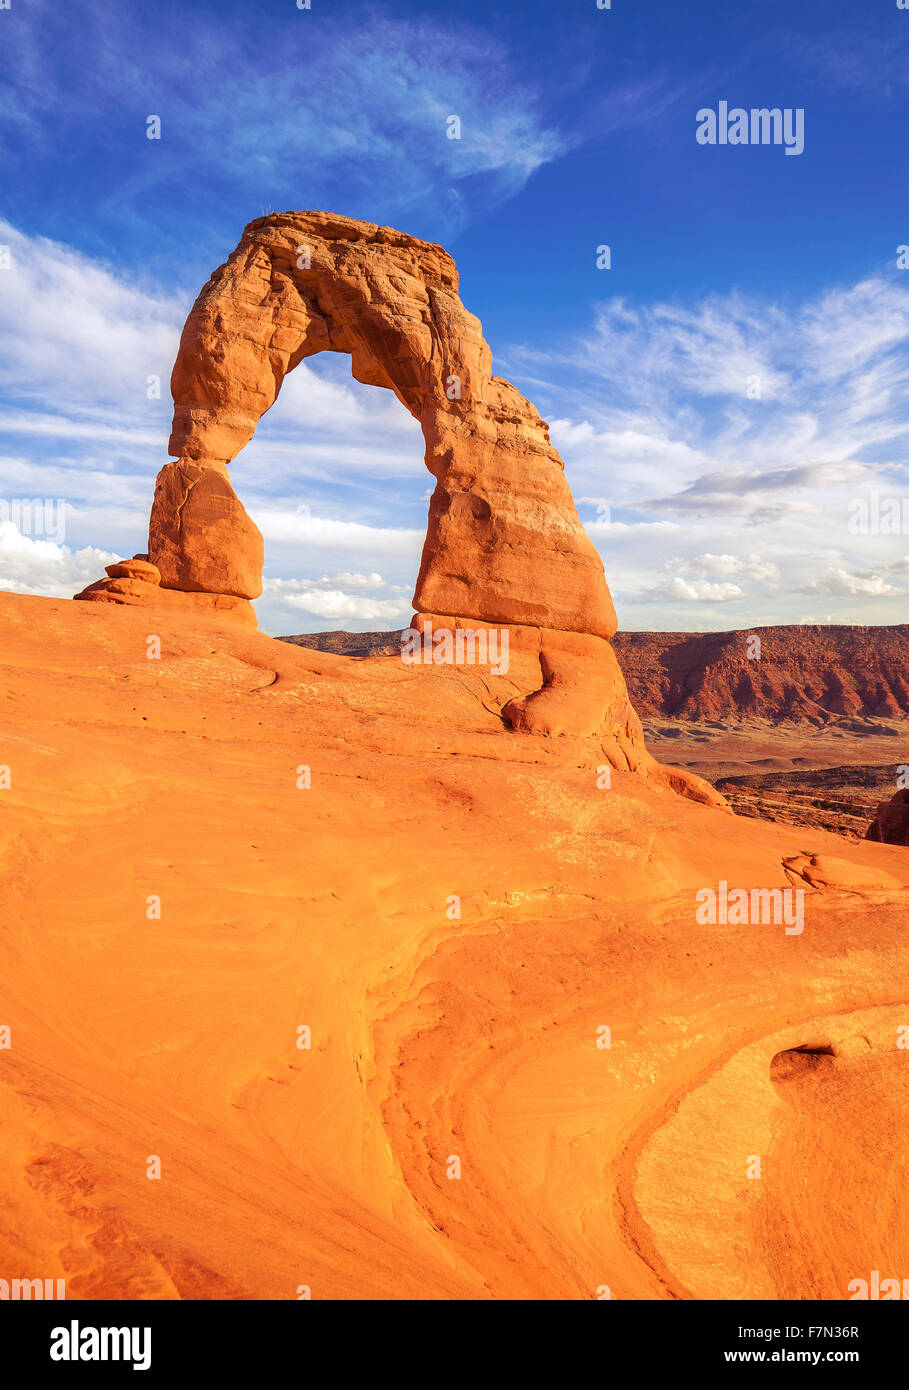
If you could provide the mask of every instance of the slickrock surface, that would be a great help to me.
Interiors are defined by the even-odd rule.
[[[0,594],[2,703],[0,806],[0,1026],[12,1031],[0,1054],[0,1269],[66,1278],[68,1297],[220,1298],[342,1298],[597,1299],[606,1285],[614,1298],[846,1298],[851,1279],[905,1274],[909,1260],[907,1057],[897,1041],[909,1023],[906,849],[737,818],[621,770],[603,787],[601,736],[542,738],[503,730],[501,706],[513,692],[477,668],[404,665],[399,657],[358,661],[275,641],[235,622],[181,608],[56,601]],[[696,920],[696,894],[720,887],[803,892],[804,928]],[[161,637],[160,659],[148,659],[148,634]]]
[[[750,633],[695,634],[617,633],[612,644],[623,668],[633,706],[659,712],[647,718],[643,730],[647,748],[665,769],[675,767],[709,781],[737,814],[828,831],[852,839],[864,839],[883,797],[889,800],[899,783],[901,767],[909,766],[909,719],[905,713],[883,716],[878,712],[902,697],[898,664],[909,651],[906,628],[786,628],[754,630],[770,636],[766,659],[773,665],[773,677],[764,685],[763,716],[746,713],[736,702],[728,669],[735,660],[750,674],[745,642]],[[281,638],[286,642],[360,656],[400,652],[400,632],[325,632]],[[845,715],[798,696],[798,681],[819,693],[845,690],[851,680],[853,692],[865,692],[858,713]],[[718,717],[676,717],[667,712],[682,703],[686,689],[698,707],[710,708]],[[719,678],[709,659],[719,651],[727,663],[727,676]],[[777,705],[769,697],[774,688],[782,695]],[[666,673],[674,661],[676,674],[670,682]],[[901,820],[890,833],[902,834]],[[833,662],[829,669],[815,663],[825,660]]]
[[[745,727],[749,722],[791,723],[838,730],[847,735],[896,737],[896,723],[909,716],[909,625],[871,627],[795,625],[706,634],[620,631],[611,639],[633,704],[643,718],[678,721],[685,726],[703,725],[706,739],[711,728]],[[363,655],[400,649],[400,632],[327,632],[287,636],[280,639],[329,651],[355,651]],[[756,633],[762,640],[760,661],[748,660],[747,641]]]

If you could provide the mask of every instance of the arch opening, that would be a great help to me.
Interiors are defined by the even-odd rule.
[[[411,603],[426,531],[426,517],[432,481],[425,472],[420,427],[391,392],[364,386],[351,377],[349,355],[325,352],[289,370],[274,406],[261,419],[252,440],[230,465],[232,484],[264,538],[263,593],[253,604],[260,628],[273,635],[324,632],[396,632],[411,623]],[[350,645],[340,641],[335,649],[343,651]]]

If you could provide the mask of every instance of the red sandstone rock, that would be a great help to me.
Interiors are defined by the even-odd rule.
[[[109,578],[94,583],[73,597],[79,601],[113,603],[130,606],[151,606],[176,614],[210,613],[217,618],[229,617],[253,628],[257,627],[256,611],[248,600],[231,595],[180,591],[152,585],[143,579],[131,578]]]
[[[624,680],[611,645],[600,637],[520,625],[507,625],[508,643],[507,672],[501,670],[502,637],[499,629],[495,660],[485,663],[490,676],[486,687],[492,701],[506,679],[530,691],[504,700],[499,711],[503,720],[513,731],[546,736],[596,737],[600,755],[614,770],[632,771],[693,801],[729,810],[724,797],[705,781],[691,772],[660,765],[645,748],[641,724],[629,700]],[[492,627],[471,619],[423,613],[416,615],[412,626],[425,637],[430,628],[430,646],[441,631],[476,630]]]
[[[167,464],[158,475],[150,522],[149,549],[166,588],[231,595],[252,600],[262,592],[263,543],[261,533],[246,513],[222,467],[182,462]]]
[[[437,480],[415,598],[416,608],[494,622],[532,624],[611,637],[617,624],[598,555],[580,523],[559,457],[537,412],[509,383],[491,376],[491,354],[478,322],[457,297],[457,269],[445,250],[388,228],[322,213],[276,214],[249,224],[237,249],[204,287],[187,320],[172,378],[175,409],[170,451],[186,464],[223,468],[249,440],[261,416],[275,400],[285,375],[304,358],[325,349],[350,353],[356,379],[392,389],[424,429],[427,467]],[[177,490],[169,476],[155,505],[149,552],[172,587],[213,588],[222,585],[222,537],[209,534],[204,510],[182,512],[179,543],[175,542]],[[239,529],[236,587],[227,591],[251,595],[250,574],[261,559],[248,542],[240,513],[231,512]]]
[[[436,479],[414,602],[419,612],[449,615],[444,621],[506,626],[530,654],[522,688],[503,705],[502,716],[511,728],[544,735],[599,736],[603,755],[612,766],[654,777],[696,799],[725,803],[699,779],[663,772],[644,747],[642,730],[609,640],[616,631],[616,617],[598,553],[580,523],[562,463],[536,410],[510,383],[491,375],[491,354],[478,321],[459,300],[457,268],[443,249],[385,227],[313,211],[267,216],[248,225],[238,247],[201,290],[184,328],[171,382],[175,408],[169,451],[178,458],[159,472],[150,522],[148,558],[161,574],[160,594],[187,593],[218,596],[217,608],[249,620],[245,609],[229,602],[254,598],[261,592],[262,538],[231,487],[226,465],[251,438],[260,418],[275,401],[285,375],[305,358],[324,349],[350,353],[354,378],[392,390],[423,427],[426,466]],[[77,596],[90,601],[149,602],[149,592],[138,574],[121,564],[114,575]]]
[[[620,771],[600,790],[596,741],[501,733],[498,690],[485,673],[346,658],[270,640],[235,624],[145,607],[82,611],[56,600],[0,592],[0,655],[13,777],[0,792],[6,861],[0,979],[13,1048],[0,1052],[0,1165],[3,1175],[0,1272],[65,1274],[70,1299],[288,1300],[304,1279],[318,1299],[591,1301],[607,1282],[617,1306],[630,1300],[846,1300],[854,1277],[909,1272],[906,1052],[898,1048],[909,954],[905,924],[909,865],[904,849],[717,814]],[[849,878],[875,884],[891,873],[893,888],[804,893],[804,933],[789,936],[783,922],[696,924],[696,897],[706,885],[785,890],[782,862],[809,840],[819,878],[831,879],[828,855],[850,857]],[[139,585],[154,603],[190,604],[206,596]],[[163,1146],[164,1182],[148,1183],[143,1163]],[[514,673],[540,663],[517,634]],[[162,918],[143,931],[148,893],[163,902]],[[462,1154],[464,1181],[446,1180],[450,1154]],[[161,661],[147,661],[148,634],[161,634]],[[296,1050],[300,1022],[312,1026],[312,1048]],[[301,761],[312,769],[311,790],[298,789]],[[745,1162],[761,1154],[761,1181]]]
[[[881,843],[904,846],[909,846],[909,789],[901,789],[890,800],[882,803],[878,806],[876,817],[866,833],[865,839]]]
[[[809,722],[819,726],[854,718],[898,718],[909,712],[909,624],[890,626],[784,625],[715,633],[667,633],[623,632],[616,635],[615,648],[636,709],[642,717],[659,716],[691,720],[751,717]],[[756,636],[760,638],[760,658],[748,659],[748,643]],[[866,728],[851,726],[850,732],[867,732]]]
[[[275,400],[285,375],[303,359],[323,349],[350,353],[354,378],[392,390],[422,426],[427,467],[436,480],[414,601],[417,610],[531,631],[540,670],[504,712],[511,726],[544,734],[589,734],[602,729],[606,754],[615,767],[654,768],[609,642],[617,627],[615,614],[598,553],[581,525],[560,459],[535,408],[511,384],[491,374],[491,354],[478,321],[459,301],[457,269],[445,250],[392,229],[318,212],[295,212],[264,217],[248,225],[236,250],[203,287],[184,328],[171,382],[175,406],[170,451],[177,459],[159,473],[150,523],[148,557],[160,572],[162,589],[252,598],[261,593],[262,538],[231,487],[226,466],[252,437],[258,421]],[[79,596],[99,601],[142,601],[141,592],[100,585]],[[111,584],[137,577],[119,569]]]
[[[639,761],[643,746],[643,735],[639,721],[628,700],[626,686],[614,653],[608,642],[596,636],[540,629],[540,655],[542,685],[539,690],[512,700],[503,708],[503,715],[512,727],[527,732],[554,734],[569,732],[593,733],[608,723],[610,732],[620,744],[628,744],[634,762]]]
[[[153,585],[161,585],[161,573],[157,566],[150,563],[144,558],[135,557],[131,560],[120,561],[106,567],[106,574],[112,579],[133,579],[146,582]]]
[[[791,883],[797,885],[799,881],[808,884],[811,888],[823,891],[838,890],[861,892],[872,890],[892,891],[901,889],[901,879],[878,867],[871,868],[865,865],[830,855],[803,853],[783,858],[783,868]]]

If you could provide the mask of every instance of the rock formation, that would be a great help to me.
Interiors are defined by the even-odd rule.
[[[225,468],[185,461],[165,465],[158,476],[150,521],[149,552],[159,569],[163,585],[175,590],[223,594],[251,600],[260,594],[264,554],[261,534],[236,496]]]
[[[491,374],[491,354],[478,320],[459,300],[456,264],[442,248],[385,227],[318,212],[293,212],[260,218],[248,225],[237,248],[201,290],[185,325],[171,383],[174,407],[170,462],[159,473],[151,515],[148,556],[161,574],[161,587],[153,589],[135,575],[110,577],[78,597],[126,602],[161,601],[163,593],[208,597],[220,609],[230,600],[248,618],[245,604],[261,592],[262,538],[230,485],[226,466],[252,438],[258,421],[275,401],[285,376],[305,358],[324,350],[350,353],[355,379],[392,390],[423,428],[426,466],[436,480],[414,602],[418,615],[431,615],[436,628],[468,620],[513,628],[516,643],[537,657],[537,676],[501,710],[510,726],[543,734],[604,732],[604,753],[615,766],[655,772],[611,646],[617,623],[600,558],[580,522],[561,461],[536,410],[511,384]]]
[[[909,847],[909,789],[901,789],[888,801],[880,803],[874,820],[866,832],[866,839],[880,843]]]
[[[184,592],[163,586],[161,571],[157,565],[149,562],[146,555],[137,555],[131,560],[124,560],[106,567],[107,579],[95,582],[74,597],[80,600],[94,602],[109,602],[126,605],[149,604],[173,612],[206,612],[219,617],[231,617],[253,627],[257,625],[254,611],[249,600],[228,593]]]

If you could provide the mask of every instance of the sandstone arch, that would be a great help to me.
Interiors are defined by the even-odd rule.
[[[541,687],[508,702],[502,711],[511,726],[542,733],[604,734],[607,754],[617,767],[653,768],[609,640],[616,630],[616,617],[599,556],[580,522],[560,458],[537,411],[510,383],[491,374],[491,355],[478,319],[460,303],[456,264],[442,248],[385,227],[318,212],[289,212],[250,222],[236,249],[204,286],[186,321],[172,377],[174,412],[169,461],[158,475],[149,529],[148,559],[160,573],[160,590],[123,568],[79,597],[160,602],[175,591],[229,612],[241,610],[261,592],[262,538],[231,487],[227,466],[252,437],[259,420],[276,399],[285,376],[306,357],[325,350],[349,353],[355,379],[392,390],[423,427],[426,466],[436,480],[414,600],[419,622],[508,624],[515,642],[538,653]]]
[[[227,574],[212,573],[213,545],[197,536],[191,494],[175,524],[182,487],[173,480],[189,465],[223,473],[277,397],[285,375],[305,358],[325,350],[349,353],[355,379],[392,390],[424,430],[427,467],[436,479],[414,604],[416,609],[502,623],[539,625],[611,638],[617,625],[599,556],[580,524],[562,463],[537,412],[509,383],[491,376],[491,354],[477,318],[460,303],[456,265],[444,250],[393,230],[318,213],[290,213],[260,219],[248,226],[239,245],[200,293],[186,323],[172,379],[175,410],[169,452],[181,461],[162,470],[151,524],[150,553],[168,587],[212,591],[215,579],[230,585],[216,590],[252,599],[260,593],[260,556],[254,544],[236,554]],[[230,499],[231,525],[246,538],[247,527]]]

